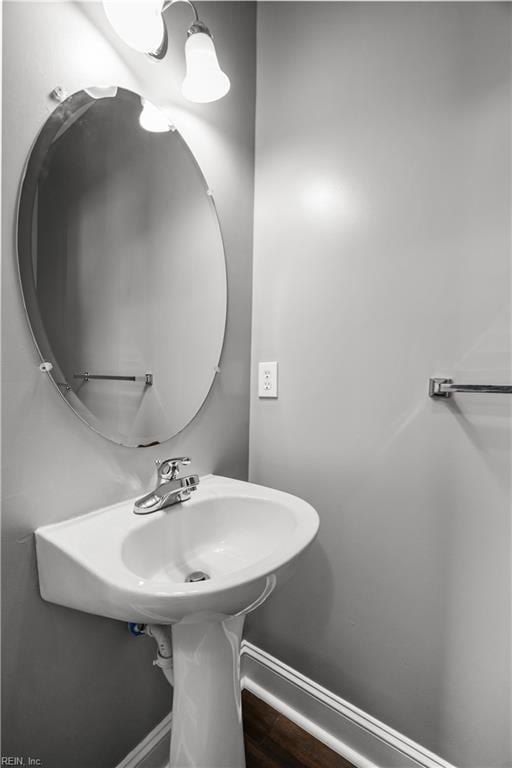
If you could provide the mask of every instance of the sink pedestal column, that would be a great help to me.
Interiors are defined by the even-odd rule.
[[[195,620],[193,616],[172,626],[174,669],[174,689],[170,760],[170,768],[245,768],[245,759],[241,710],[240,648],[244,617],[240,616],[219,621]]]

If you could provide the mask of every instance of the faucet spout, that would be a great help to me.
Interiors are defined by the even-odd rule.
[[[184,477],[179,477],[179,463],[188,464],[191,459],[168,459],[162,462],[157,460],[157,488],[135,501],[133,512],[137,514],[148,514],[190,499],[192,492],[196,490],[200,480],[198,475],[191,475]]]

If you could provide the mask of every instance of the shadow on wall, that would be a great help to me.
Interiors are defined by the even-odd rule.
[[[286,624],[285,640],[281,636],[278,642],[284,652],[282,658],[298,669],[303,669],[301,652],[294,646],[293,637],[300,634],[301,645],[305,644],[310,648],[314,648],[319,635],[323,635],[329,624],[334,607],[334,588],[333,573],[327,554],[318,537],[312,545],[296,562],[296,568],[285,583],[280,583],[279,588],[265,603],[265,624],[277,627],[283,622],[283,604],[290,613],[291,621]],[[247,617],[248,639],[258,644],[260,640],[265,648],[265,633],[260,630],[258,612]],[[322,671],[322,661],[321,657],[315,661],[315,669]],[[314,571],[314,580],[310,575]],[[278,649],[275,654],[279,656]]]

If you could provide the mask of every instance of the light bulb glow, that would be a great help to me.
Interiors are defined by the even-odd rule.
[[[332,172],[322,175],[315,172],[308,176],[305,176],[297,182],[298,201],[305,215],[326,226],[334,226],[338,229],[348,227],[356,222],[360,214],[360,207],[356,192],[348,180]]]
[[[182,87],[183,96],[193,102],[206,103],[221,99],[230,89],[230,82],[228,77],[220,68],[213,42],[208,34],[201,32],[196,32],[188,37],[185,47],[186,69],[186,75]]]
[[[142,110],[139,117],[140,126],[147,131],[157,133],[166,132],[172,130],[173,126],[169,122],[166,116],[152,103],[145,99],[141,99],[142,106]]]
[[[105,13],[111,25],[122,40],[130,47],[142,53],[154,53],[158,51],[164,39],[165,31],[162,15],[163,0],[139,0],[139,2],[124,2],[124,0],[103,0]]]

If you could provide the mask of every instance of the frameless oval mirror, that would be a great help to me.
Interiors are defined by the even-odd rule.
[[[22,186],[18,220],[18,257],[23,296],[34,339],[42,360],[52,363],[50,375],[64,400],[92,428],[112,441],[128,446],[143,446],[168,439],[185,427],[202,405],[212,385],[222,349],[226,317],[226,271],[222,238],[214,203],[198,164],[179,132],[156,121],[157,132],[146,131],[139,120],[143,104],[139,95],[118,87],[112,97],[93,89],[78,92],[61,103],[47,120],[31,152]]]

